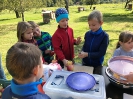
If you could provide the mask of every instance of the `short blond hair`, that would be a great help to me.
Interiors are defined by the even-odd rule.
[[[97,19],[97,20],[99,23],[103,21],[103,15],[100,11],[96,10],[94,10],[89,14],[88,19],[88,21],[95,19]]]

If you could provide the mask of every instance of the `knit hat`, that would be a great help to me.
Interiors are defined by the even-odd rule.
[[[57,23],[59,23],[60,20],[64,18],[65,18],[69,19],[67,10],[64,8],[58,8],[55,13],[55,15]]]

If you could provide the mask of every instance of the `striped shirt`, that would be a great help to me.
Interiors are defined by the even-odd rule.
[[[50,54],[45,54],[45,51],[48,50],[53,50],[51,39],[51,37],[49,33],[47,32],[42,32],[41,30],[41,37],[35,37],[36,40],[39,48],[42,52],[42,54],[46,62],[50,63],[53,59],[53,56],[50,56]]]

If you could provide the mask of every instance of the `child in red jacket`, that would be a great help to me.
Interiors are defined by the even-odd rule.
[[[67,10],[64,8],[58,8],[55,13],[57,23],[59,23],[58,26],[57,30],[55,32],[52,37],[52,42],[53,46],[56,56],[56,58],[58,62],[62,67],[63,68],[65,67],[63,66],[68,66],[68,60],[73,61],[74,57],[74,44],[77,45],[81,42],[81,38],[79,37],[76,39],[74,39],[73,29],[68,26],[68,22],[69,16]]]

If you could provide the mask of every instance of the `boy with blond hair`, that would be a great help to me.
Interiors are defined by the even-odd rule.
[[[51,39],[51,35],[47,32],[45,32],[41,31],[39,25],[37,24],[33,21],[28,21],[28,23],[30,23],[33,29],[33,33],[34,37],[37,42],[39,48],[42,52],[43,57],[45,61],[45,62],[50,63],[52,62],[50,61],[52,61],[54,57],[53,58],[54,53]]]
[[[88,19],[88,23],[90,30],[85,33],[84,39],[84,43],[82,48],[82,52],[78,55],[80,59],[81,57],[82,59],[82,64],[86,66],[93,66],[94,68],[94,69],[93,73],[96,74],[101,74],[101,70],[104,59],[104,54],[105,56],[106,52],[109,42],[109,36],[102,28],[103,20],[103,16],[101,12],[97,10],[94,10],[89,14]]]

